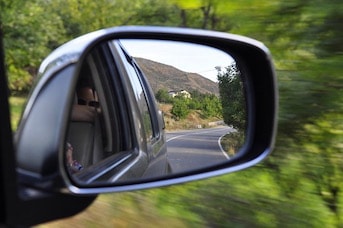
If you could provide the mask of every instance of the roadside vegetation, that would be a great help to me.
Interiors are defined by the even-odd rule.
[[[21,116],[20,116],[22,112],[24,104],[26,101],[26,97],[18,96],[13,96],[11,97],[10,98],[10,102],[11,120],[11,125],[13,130],[15,130],[17,127]]]
[[[185,118],[178,120],[176,120],[174,116],[171,112],[172,108],[172,104],[160,104],[160,108],[162,112],[163,110],[164,115],[164,119],[166,127],[166,132],[170,131],[186,129],[195,129],[206,128],[219,125],[224,122],[222,122],[222,118],[216,117],[204,118],[200,110],[190,110],[188,114]]]
[[[226,135],[222,137],[221,141],[221,145],[224,151],[231,157],[233,156],[241,149],[245,142],[245,137],[244,132],[233,132],[231,133]]]
[[[156,99],[159,103],[160,107],[164,114],[166,127],[167,130],[181,129],[185,129],[204,128],[209,127],[211,122],[214,122],[222,120],[222,108],[221,103],[219,98],[213,94],[203,94],[196,90],[189,92],[186,91],[176,92],[172,95],[168,91],[164,89],[159,89],[155,95]]]

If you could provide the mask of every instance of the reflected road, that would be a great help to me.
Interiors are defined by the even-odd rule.
[[[226,126],[207,129],[201,129],[182,131],[172,132],[166,133],[167,144],[168,152],[168,157],[173,173],[183,172],[197,169],[227,161],[229,157],[223,150],[220,145],[220,140],[222,136],[235,131],[234,129]]]

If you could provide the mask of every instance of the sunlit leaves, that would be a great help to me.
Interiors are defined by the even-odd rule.
[[[204,4],[205,1],[201,0],[172,0],[172,2],[176,3],[180,8],[187,9],[196,9],[201,7],[204,6],[205,2]]]

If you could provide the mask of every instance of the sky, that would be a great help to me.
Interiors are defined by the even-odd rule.
[[[215,82],[217,81],[217,71],[214,67],[219,67],[224,68],[231,64],[234,60],[228,54],[220,50],[210,47],[196,44],[172,41],[148,40],[127,40],[121,40],[122,44],[131,56],[143,58],[175,67],[183,71],[191,73],[197,73]]]

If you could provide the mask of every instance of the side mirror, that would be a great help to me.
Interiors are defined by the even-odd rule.
[[[150,27],[119,27],[97,31],[73,40],[54,51],[41,65],[38,82],[29,99],[18,129],[16,140],[18,170],[21,182],[29,186],[52,191],[60,191],[66,188],[74,194],[93,194],[141,189],[168,185],[206,178],[244,169],[258,163],[270,153],[273,147],[276,130],[277,102],[276,78],[268,49],[260,42],[244,37],[223,33],[189,29]],[[175,126],[183,120],[183,126]],[[187,120],[187,115],[194,115]]]

